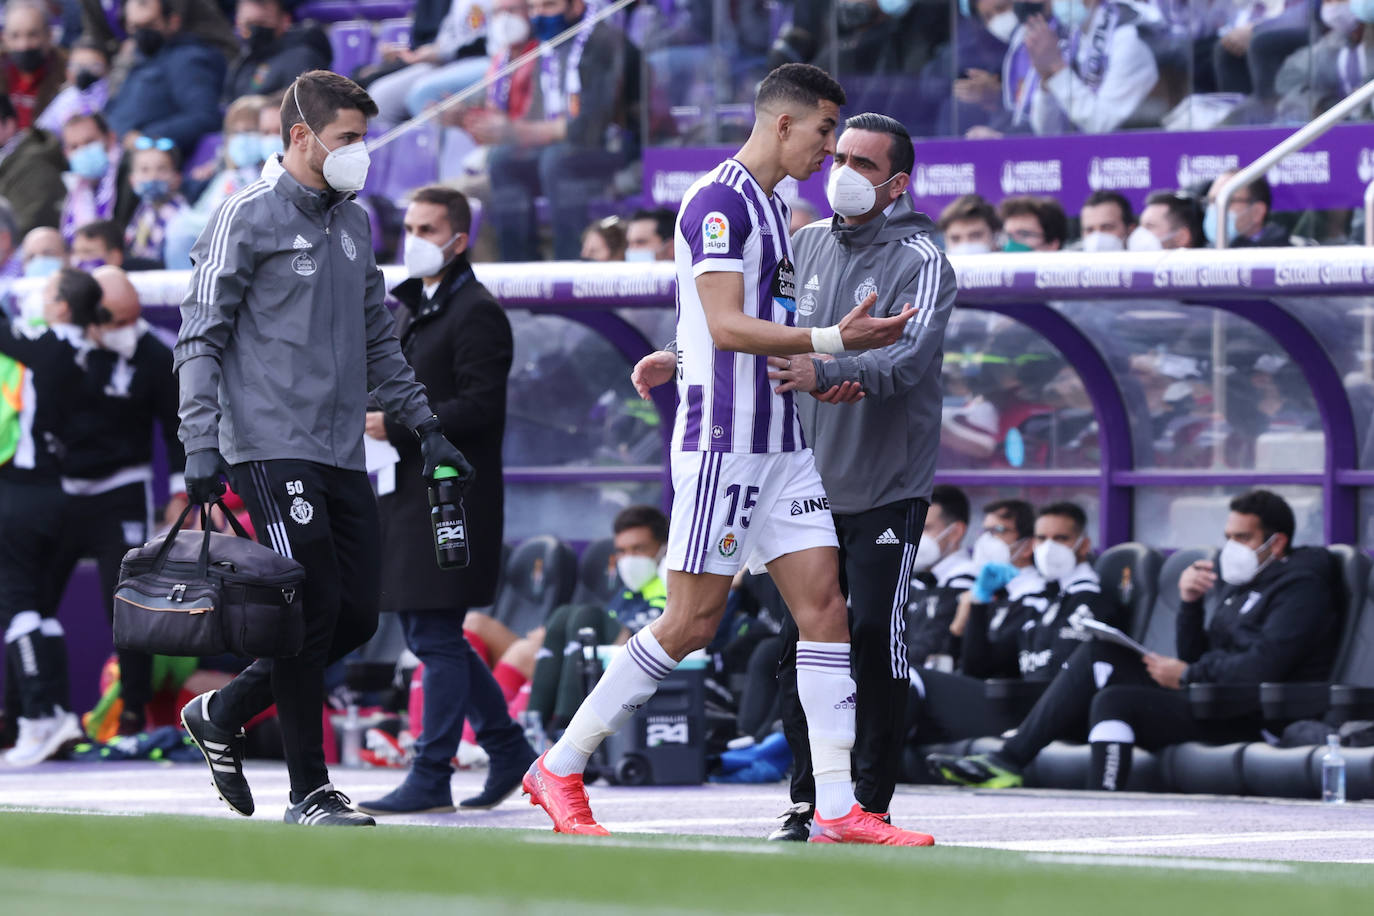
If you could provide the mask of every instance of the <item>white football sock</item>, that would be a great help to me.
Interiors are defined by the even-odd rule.
[[[662,648],[647,626],[634,635],[607,668],[589,696],[584,700],[559,741],[548,751],[544,765],[555,775],[564,776],[583,772],[590,756],[605,738],[614,733],[655,693],[659,682],[678,665]]]
[[[817,798],[817,816],[831,820],[847,815],[856,803],[853,791],[850,756],[855,740],[855,704],[856,686],[850,674],[850,646],[846,643],[827,643],[799,641],[797,645],[797,678],[799,699],[806,717]]]

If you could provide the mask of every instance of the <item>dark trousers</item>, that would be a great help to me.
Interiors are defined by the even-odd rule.
[[[1277,28],[1254,33],[1248,51],[1243,57],[1234,56],[1218,41],[1212,52],[1219,91],[1252,94],[1261,100],[1270,100],[1275,96],[1275,78],[1286,58],[1309,42],[1309,31],[1305,28]]]
[[[840,547],[840,577],[850,607],[851,666],[856,686],[855,797],[865,810],[886,813],[900,772],[909,686],[905,628],[905,609],[913,562],[929,504],[923,500],[906,500],[854,515],[834,515]],[[786,641],[779,667],[781,709],[785,735],[794,756],[791,800],[815,804],[815,788],[806,723],[797,690],[796,654],[797,628],[789,616],[782,633]],[[880,543],[895,537],[900,544]]]
[[[458,748],[465,719],[471,722],[479,744],[488,752],[495,770],[504,756],[514,759],[526,744],[522,729],[510,718],[503,693],[492,674],[462,634],[463,613],[446,611],[400,612],[399,617],[408,647],[424,665],[422,678],[424,694],[422,733],[416,747],[411,777],[429,788],[447,789],[452,773],[452,760]]]
[[[58,481],[12,480],[0,477],[0,630],[5,634],[6,710],[12,717],[45,718],[52,715],[56,707],[70,709],[66,648],[56,617],[57,601],[51,597],[49,570],[59,542],[63,514],[68,500]],[[16,616],[30,612],[16,622]]]
[[[536,149],[507,146],[493,147],[489,153],[488,164],[491,188],[491,219],[497,231],[501,260],[508,262],[540,260],[534,200],[542,190],[551,208],[555,260],[578,260],[581,252],[581,236],[587,226],[589,204],[605,192],[608,182],[623,162],[623,157],[599,148],[582,147],[563,142]]]
[[[101,593],[108,619],[113,621],[113,597],[123,556],[131,548],[141,546],[150,536],[151,497],[149,483],[138,481],[100,494],[69,496],[62,515],[60,535],[53,559],[50,598],[54,614],[77,563],[84,558],[92,558],[97,562]],[[117,650],[120,672],[121,697],[125,711],[142,715],[152,693],[152,655],[132,650]]]
[[[564,605],[554,610],[547,621],[543,649],[539,654],[532,679],[528,709],[539,714],[546,729],[565,727],[585,699],[586,693],[578,632],[585,627],[596,630],[598,645],[614,643],[623,628],[622,623],[603,608],[593,605]]]
[[[986,681],[961,674],[922,669],[912,674],[906,733],[906,741],[926,745],[999,734],[1017,723],[1007,720],[1007,715],[986,697]]]
[[[209,712],[222,727],[237,728],[276,701],[294,803],[329,780],[322,747],[322,712],[324,701],[324,668],[367,641],[377,629],[379,588],[379,533],[376,501],[366,474],[304,461],[275,460],[234,465],[230,479],[247,506],[259,541],[300,562],[306,574],[302,599],[305,618],[305,639],[297,657],[256,660],[218,694]]]

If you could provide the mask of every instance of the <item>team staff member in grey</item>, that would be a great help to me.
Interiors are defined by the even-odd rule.
[[[193,269],[174,356],[181,387],[180,434],[188,456],[185,476],[190,500],[201,503],[223,488],[219,478],[225,472],[247,505],[259,537],[276,550],[299,561],[306,571],[303,597],[306,631],[303,648],[295,658],[259,659],[223,689],[198,696],[183,709],[181,720],[206,756],[216,789],[233,811],[250,816],[255,806],[242,770],[241,725],[276,701],[291,784],[286,822],[313,825],[373,825],[329,781],[322,748],[323,669],[370,638],[377,626],[380,546],[377,504],[364,469],[363,431],[369,393],[395,421],[417,433],[427,478],[438,465],[453,465],[466,480],[472,468],[443,434],[422,387],[402,354],[385,301],[384,281],[373,257],[368,216],[353,198],[365,181],[369,158],[363,140],[377,106],[360,86],[330,71],[311,71],[299,77],[285,95],[280,115],[285,152],[268,160],[261,178],[223,203],[192,251]]]
[[[798,401],[801,422],[825,485],[840,542],[841,576],[851,610],[852,666],[857,687],[856,798],[869,812],[886,813],[899,771],[908,685],[904,611],[917,548],[932,490],[940,423],[943,334],[957,293],[955,275],[935,243],[933,221],[913,209],[907,191],[915,156],[910,136],[899,121],[870,112],[850,118],[838,142],[826,195],[838,216],[803,227],[794,236],[798,326],[831,325],[868,297],[876,297],[873,315],[898,315],[908,302],[918,310],[898,342],[887,348],[833,357],[805,354],[774,362],[773,377],[782,389],[818,394]],[[807,840],[815,801],[804,718],[796,692],[795,627],[789,623],[780,676],[785,728],[794,756],[793,805],[773,839]],[[636,387],[657,379],[674,364],[662,354],[653,354],[636,366]],[[791,509],[796,515],[814,510],[800,503]]]

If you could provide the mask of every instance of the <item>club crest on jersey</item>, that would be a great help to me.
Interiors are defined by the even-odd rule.
[[[303,277],[308,277],[313,275],[317,270],[318,266],[316,261],[308,254],[303,252],[292,259],[292,269],[299,275]]]
[[[854,301],[855,305],[859,305],[871,294],[877,294],[878,290],[874,277],[866,277],[855,290],[854,295]]]
[[[703,254],[724,254],[729,252],[729,222],[727,217],[719,211],[712,211],[705,216],[702,225],[702,240]]]
[[[300,525],[305,525],[311,522],[314,512],[313,505],[302,497],[296,496],[293,501],[289,511],[291,518]]]
[[[719,542],[718,548],[720,555],[727,558],[731,557],[737,552],[738,546],[738,541],[733,532],[726,534],[724,538]]]
[[[344,229],[340,234],[341,248],[350,261],[356,260],[357,254],[357,249],[353,239]]]

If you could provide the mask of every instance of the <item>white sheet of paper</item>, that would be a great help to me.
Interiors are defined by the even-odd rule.
[[[400,456],[395,448],[387,441],[364,435],[366,471],[377,474],[377,491],[379,496],[388,494],[395,491],[395,469]]]
[[[1091,632],[1096,638],[1115,643],[1144,655],[1150,652],[1146,647],[1133,639],[1123,631],[1117,628],[1093,619],[1083,621],[1083,627]]]

